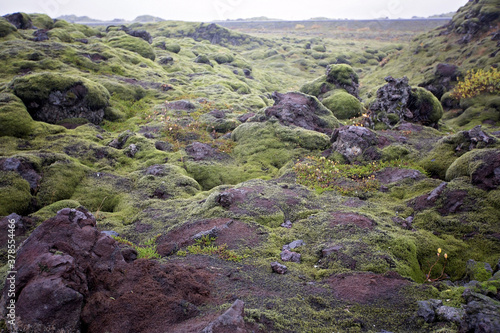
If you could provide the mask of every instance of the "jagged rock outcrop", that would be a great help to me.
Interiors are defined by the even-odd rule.
[[[332,151],[339,153],[349,162],[353,162],[360,159],[365,160],[376,160],[380,158],[380,154],[377,148],[378,141],[377,136],[373,131],[365,127],[355,126],[344,126],[335,130],[331,138],[332,146]]]
[[[329,110],[324,107],[315,97],[297,92],[282,93],[274,92],[272,96],[275,102],[274,106],[265,109],[264,114],[259,114],[250,120],[263,122],[272,119],[277,119],[279,123],[285,126],[295,126],[314,131],[320,132],[329,135],[332,133],[334,128],[338,127],[338,121]]]
[[[17,13],[10,14],[2,16],[14,26],[18,29],[24,29],[22,30],[30,29],[34,29],[31,18],[27,15],[28,14],[17,12],[19,13]]]
[[[174,265],[162,265],[157,262],[144,260],[133,260],[129,253],[124,253],[129,262],[125,260],[120,247],[114,239],[98,231],[94,216],[83,208],[75,209],[64,208],[54,217],[42,223],[19,248],[14,269],[17,273],[15,281],[16,319],[18,329],[33,332],[80,332],[84,326],[86,332],[114,331],[119,332],[143,332],[160,327],[167,330],[169,325],[195,316],[200,312],[194,311],[183,311],[183,309],[194,309],[209,296],[206,273]],[[2,293],[0,302],[2,310],[1,317],[6,318],[7,311],[6,306],[12,298],[8,295],[9,283]]]
[[[458,66],[452,64],[444,63],[439,63],[436,67],[435,71],[433,76],[424,82],[418,85],[428,90],[432,93],[439,99],[448,91],[449,91],[453,88],[457,81],[457,77],[461,74],[460,73]]]
[[[16,78],[9,84],[14,93],[22,100],[33,119],[50,123],[55,124],[69,118],[83,118],[94,124],[99,124],[102,120],[104,116],[104,109],[108,106],[110,95],[107,89],[101,85],[82,77],[44,72],[46,73],[38,73]]]
[[[464,44],[471,42],[474,38],[478,38],[482,34],[492,29],[496,29],[498,32],[498,23],[500,16],[500,11],[498,7],[498,1],[494,0],[470,0],[467,4],[461,8],[449,23],[445,27],[445,31],[441,33],[445,35],[451,33],[456,33],[464,36],[459,41],[459,43]]]
[[[392,127],[401,120],[417,123],[430,126],[437,126],[437,123],[443,114],[443,109],[438,99],[425,89],[420,87],[415,88],[411,88],[406,77],[399,79],[389,76],[385,78],[387,84],[378,89],[375,101],[371,104],[369,108],[371,112],[370,117],[372,122],[380,122]]]
[[[125,25],[121,25],[118,29],[123,31],[129,35],[131,36],[140,38],[146,41],[150,44],[152,44],[153,39],[150,33],[144,30],[137,30],[131,29]],[[112,29],[114,29],[118,28],[114,26],[109,26],[106,28],[106,32],[108,32]]]

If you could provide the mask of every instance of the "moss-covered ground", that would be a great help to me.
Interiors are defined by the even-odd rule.
[[[32,13],[31,19],[37,27],[48,29],[48,40],[33,41],[33,30],[17,29],[0,17],[0,217],[15,213],[35,219],[34,227],[63,208],[83,206],[93,213],[101,230],[111,230],[138,246],[154,239],[158,248],[175,241],[175,249],[157,260],[174,260],[194,267],[204,265],[225,274],[212,286],[215,302],[201,310],[208,314],[236,297],[245,300],[246,320],[264,332],[430,332],[455,331],[453,323],[429,325],[416,317],[416,301],[434,298],[448,299],[457,308],[462,302],[459,285],[466,273],[466,262],[470,259],[495,266],[500,256],[500,189],[480,189],[470,181],[483,155],[499,154],[500,125],[498,96],[486,94],[464,100],[436,117],[438,128],[399,123],[391,129],[377,130],[379,162],[367,161],[344,167],[345,159],[332,151],[329,135],[279,123],[274,119],[258,122],[251,118],[273,105],[272,92],[300,91],[318,97],[342,125],[363,124],[363,114],[387,76],[408,76],[413,87],[431,79],[439,62],[457,64],[461,74],[472,68],[486,68],[499,62],[496,42],[487,36],[458,47],[459,33],[442,35],[440,28],[418,35],[407,30],[411,40],[331,39],[297,26],[289,36],[223,30],[216,45],[198,32],[201,24],[171,21],[130,26],[150,32],[152,43],[118,30],[78,25]],[[77,84],[87,86],[87,105],[105,108],[104,121],[97,126],[79,118],[66,120],[55,125],[33,120],[27,111],[54,92]],[[205,225],[221,227],[219,237],[242,261],[230,262],[215,255],[189,254],[190,231]],[[289,272],[283,276],[271,272],[270,263],[279,260],[282,247],[299,238],[306,244],[293,250],[301,254],[301,263],[285,262]],[[327,69],[330,64],[348,74],[341,83],[349,85],[352,72],[359,81],[359,99],[328,81]],[[464,132],[478,125],[495,141],[487,146],[464,147]],[[427,280],[441,277],[457,284],[443,291]],[[447,253],[447,263],[435,260],[438,247]],[[303,168],[310,160],[324,166]],[[186,230],[185,239],[168,239]],[[418,93],[427,96],[432,93],[418,87]],[[218,221],[236,221],[222,227]],[[444,181],[446,186],[434,193]]]

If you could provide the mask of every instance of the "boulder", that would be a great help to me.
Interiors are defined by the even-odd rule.
[[[242,333],[246,332],[245,328],[244,313],[244,302],[238,299],[237,299],[229,309],[203,329],[200,333],[223,333],[227,332]]]
[[[265,121],[273,118],[278,120],[281,125],[288,126],[295,126],[310,130],[319,132],[330,135],[339,124],[337,119],[333,116],[332,112],[322,105],[315,97],[296,92],[282,93],[275,92],[271,95],[275,102],[273,106],[266,109],[263,115],[258,115],[253,118],[256,121]]]
[[[300,263],[301,259],[301,254],[288,250],[287,251],[286,249],[281,252],[280,256],[282,261],[288,261],[293,262]]]
[[[465,313],[460,325],[460,332],[480,332],[487,333],[500,332],[500,303],[487,296],[474,292],[469,289],[465,289],[463,296],[467,303],[464,307]]]
[[[481,262],[477,262],[472,259],[467,261],[466,268],[467,266],[466,275],[468,280],[471,281],[475,280],[480,282],[485,281],[492,277],[493,271],[489,263]]]
[[[84,208],[74,209],[65,208],[59,211],[56,216],[42,223],[19,248],[14,269],[17,273],[15,280],[16,308],[15,312],[17,328],[21,331],[54,333],[59,332],[79,332],[83,330],[90,332],[122,332],[169,331],[172,324],[197,316],[196,307],[202,304],[210,295],[208,287],[208,274],[201,271],[172,264],[163,265],[155,261],[145,260],[135,260],[138,252],[126,247],[122,249],[113,238],[97,230],[95,217]],[[10,286],[9,281],[2,293],[0,301],[1,317],[6,319],[7,305],[11,298],[8,293]]]
[[[436,67],[433,76],[428,79],[420,84],[418,85],[428,90],[441,100],[442,96],[453,88],[457,81],[457,77],[461,74],[460,73],[457,66],[452,64],[444,63],[439,63]]]
[[[373,131],[365,127],[355,126],[344,126],[335,130],[331,138],[332,147],[332,151],[339,153],[349,162],[353,162],[358,159],[369,160],[376,160],[380,158],[380,153],[378,152],[377,145],[378,141],[377,136]]]
[[[74,118],[83,118],[94,124],[98,125],[102,120],[104,116],[104,110],[109,104],[110,95],[107,89],[103,86],[86,78],[64,74],[52,73],[39,73],[18,77],[11,81],[10,86],[15,94],[22,100],[33,119],[53,124],[56,124],[65,119]]]
[[[16,13],[6,15],[2,16],[10,23],[18,29],[23,29],[21,30],[29,29],[34,29],[31,18],[27,15],[28,14],[18,12]]]
[[[281,264],[277,262],[272,262],[271,265],[272,271],[278,274],[283,274],[287,273],[287,268],[286,266]]]
[[[406,76],[400,79],[396,79],[390,76],[385,78],[387,84],[377,90],[376,100],[370,106],[370,119],[373,123],[380,122],[388,126],[395,126],[399,121],[403,120],[429,126],[436,126],[443,113],[443,109],[438,99],[428,91],[422,87],[412,88],[408,83],[408,79]]]

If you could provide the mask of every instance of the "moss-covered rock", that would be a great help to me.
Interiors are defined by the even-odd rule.
[[[408,108],[413,111],[413,117],[421,120],[419,121],[425,124],[436,124],[441,118],[443,114],[443,109],[441,104],[439,100],[429,91],[421,87],[417,87],[412,90],[409,101]]]
[[[56,123],[62,119],[71,118],[84,118],[95,124],[99,124],[102,120],[104,113],[104,109],[108,106],[110,95],[106,88],[99,84],[82,77],[47,72],[28,75],[17,78],[10,82],[10,86],[12,90],[24,103],[27,107],[28,111],[35,120],[39,120],[51,123]]]
[[[108,45],[114,47],[123,49],[137,53],[143,57],[154,61],[156,56],[154,50],[150,44],[142,39],[138,37],[133,37],[124,33],[123,35],[119,35],[108,39]]]
[[[21,100],[13,94],[7,93],[0,93],[0,136],[6,136],[25,137],[32,131],[33,121],[25,106]]]
[[[468,152],[455,160],[446,171],[446,180],[449,181],[459,177],[470,177],[472,184],[477,186],[486,190],[496,189],[500,184],[500,176],[497,170],[500,168],[500,149],[482,149]]]
[[[350,65],[344,64],[337,64],[333,65],[327,65],[326,74],[312,82],[306,84],[301,87],[300,91],[317,97],[321,99],[324,98],[327,93],[335,89],[342,89],[357,98],[358,97],[359,77]]]
[[[37,202],[37,206],[42,207],[61,200],[70,199],[72,196],[77,186],[84,176],[88,169],[80,164],[67,159],[62,159],[58,158],[56,161],[43,169],[43,175],[39,190],[36,196]]]
[[[14,26],[4,18],[2,17],[0,17],[0,38],[8,35],[13,32],[17,31],[16,27]]]
[[[40,29],[52,29],[54,26],[54,20],[47,15],[45,14],[40,14],[36,13],[38,14],[29,14],[30,17],[34,26]]]
[[[331,134],[335,128],[339,127],[339,123],[337,119],[330,110],[320,103],[316,97],[296,92],[291,92],[284,94],[274,92],[272,96],[275,101],[273,106],[261,111],[252,119],[255,121],[265,121],[277,119],[280,123],[286,126],[297,126],[309,130],[316,131],[327,134]]]
[[[12,171],[3,172],[3,170],[0,174],[0,216],[6,216],[12,213],[16,213],[20,215],[27,214],[29,209],[32,197],[30,191],[30,184],[17,173]]]
[[[321,101],[328,109],[332,111],[334,116],[338,119],[344,120],[360,116],[363,110],[363,107],[361,103],[357,98],[343,90],[339,89],[334,91],[331,95],[325,98]]]
[[[439,140],[434,147],[420,162],[421,166],[432,175],[445,180],[448,169],[456,159],[473,149],[490,147],[495,144],[496,140],[483,132],[479,126],[469,131],[462,131],[456,134],[445,137]],[[449,176],[451,180],[455,174],[465,175],[466,171],[462,166],[465,162],[468,166],[468,159],[457,164],[450,172]],[[472,156],[476,155],[468,155]]]

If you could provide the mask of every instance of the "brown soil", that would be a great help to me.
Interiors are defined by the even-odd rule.
[[[331,226],[344,225],[353,224],[360,228],[372,230],[375,224],[374,221],[362,215],[354,213],[332,212],[333,219],[330,224]]]
[[[385,275],[381,275],[372,273],[350,273],[330,277],[327,282],[331,287],[335,296],[343,300],[365,304],[377,301],[389,302],[394,301],[400,298],[399,292],[402,287],[410,284],[410,282],[402,278],[396,273],[389,273]]]

